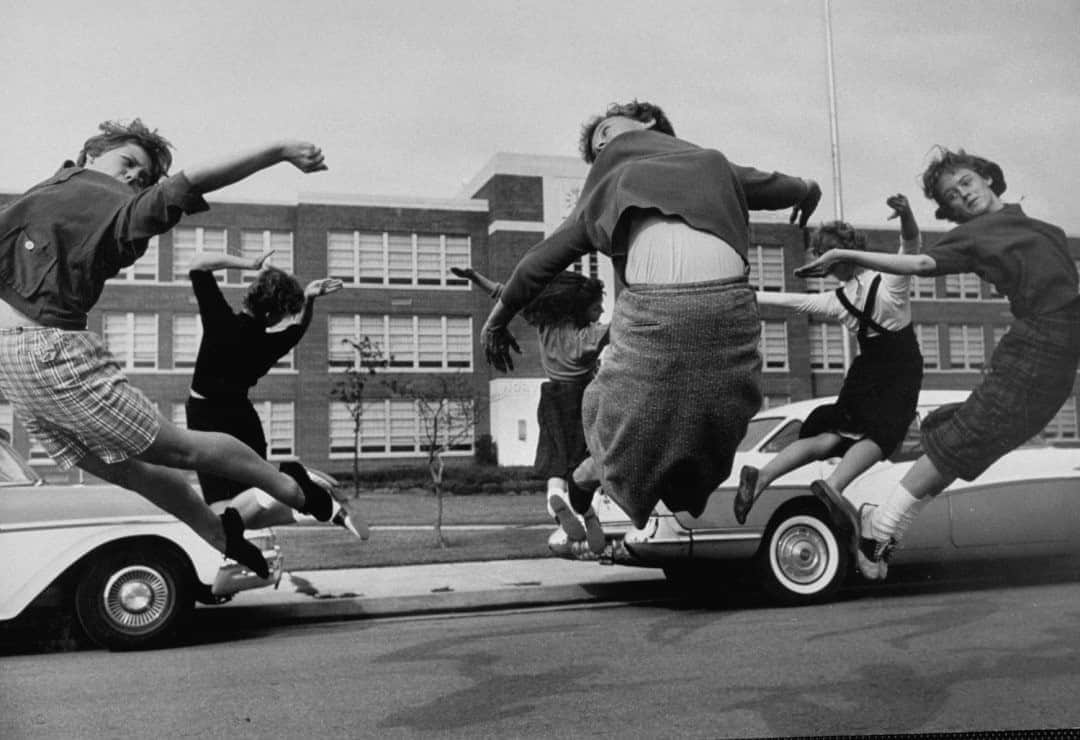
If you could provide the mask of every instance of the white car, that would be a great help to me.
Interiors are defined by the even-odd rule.
[[[619,563],[660,567],[671,580],[707,587],[753,567],[764,590],[781,603],[800,604],[819,602],[830,598],[854,569],[846,545],[840,542],[825,507],[809,490],[810,482],[828,477],[839,458],[808,464],[778,479],[759,497],[744,526],[735,521],[732,506],[742,464],[760,467],[797,436],[802,422],[813,408],[836,399],[821,398],[764,410],[755,415],[733,464],[732,475],[711,495],[705,513],[696,518],[658,506],[643,530],[635,530],[623,511],[601,492],[593,500],[609,544],[603,558]],[[893,567],[913,563],[1080,553],[1080,450],[1059,448],[1035,440],[1005,456],[972,483],[958,480],[925,507],[890,560]],[[964,401],[965,391],[922,391],[916,419],[902,447],[888,460],[877,464],[850,485],[845,494],[854,504],[879,503],[922,452],[917,426],[927,413],[942,405]]]
[[[58,605],[72,607],[80,625],[92,641],[111,649],[140,649],[167,644],[184,628],[196,602],[220,604],[242,590],[278,585],[284,564],[272,530],[253,530],[244,534],[262,550],[270,567],[270,577],[264,579],[216,551],[181,522],[134,493],[113,485],[47,485],[6,442],[0,440],[0,589],[0,622],[15,619],[33,607]]]

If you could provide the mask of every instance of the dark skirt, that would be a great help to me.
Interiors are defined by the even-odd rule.
[[[534,466],[537,475],[549,478],[554,477],[567,478],[588,455],[582,420],[582,398],[589,379],[585,377],[579,381],[564,381],[548,380],[541,385],[541,396],[537,411],[539,436]]]
[[[229,434],[244,443],[265,459],[267,454],[267,443],[260,419],[249,399],[212,400],[189,397],[186,403],[187,426],[189,430],[219,432]],[[209,503],[231,499],[251,486],[199,471],[198,477],[204,500]]]
[[[644,526],[659,500],[672,510],[699,516],[716,486],[729,476],[734,453],[761,401],[760,322],[754,293],[744,278],[693,284],[627,287],[618,295],[611,324],[610,344],[597,375],[584,393],[583,416],[587,445],[598,466],[604,490],[638,527]]]
[[[970,481],[977,477],[1002,456],[1038,434],[1053,418],[1073,392],[1080,355],[1080,298],[1060,310],[1049,314],[1016,320],[1002,339],[992,355],[988,372],[964,403],[943,408],[928,416],[922,426],[922,440],[929,458],[940,471]]]
[[[923,375],[923,360],[912,325],[899,331],[864,339],[859,342],[860,353],[852,363],[845,377],[836,403],[819,406],[809,414],[800,431],[801,439],[829,432],[844,435],[847,439],[837,454],[842,454],[858,439],[869,439],[880,447],[884,456],[888,457],[903,440],[916,412]]]

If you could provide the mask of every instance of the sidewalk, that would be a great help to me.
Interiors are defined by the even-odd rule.
[[[238,620],[247,625],[396,616],[576,603],[648,601],[671,594],[661,569],[606,565],[593,561],[573,561],[553,557],[548,558],[330,570],[285,572],[277,590],[267,588],[243,592],[225,605],[199,608],[214,611],[214,619]]]

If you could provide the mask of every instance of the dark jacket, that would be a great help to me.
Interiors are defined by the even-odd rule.
[[[54,176],[39,184],[0,209],[0,299],[41,325],[70,330],[85,330],[88,312],[96,304],[106,281],[144,254],[150,237],[170,230],[184,214],[208,210],[206,202],[181,172],[137,193],[127,185],[102,173],[78,167],[68,161]]]

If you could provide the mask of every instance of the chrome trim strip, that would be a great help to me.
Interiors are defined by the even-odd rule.
[[[69,529],[102,526],[180,523],[175,517],[165,514],[159,515],[148,515],[137,517],[107,517],[90,519],[39,521],[28,523],[0,524],[0,532],[31,531],[50,529]]]

